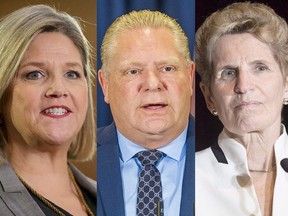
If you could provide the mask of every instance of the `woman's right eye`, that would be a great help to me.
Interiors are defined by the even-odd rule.
[[[236,74],[236,70],[235,69],[231,69],[227,68],[229,69],[224,69],[222,72],[221,77],[224,79],[230,79],[235,78]]]
[[[39,71],[32,71],[30,72],[25,75],[25,79],[30,80],[37,80],[43,77],[44,75]]]

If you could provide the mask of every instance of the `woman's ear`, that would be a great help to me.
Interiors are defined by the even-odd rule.
[[[285,88],[284,97],[287,98],[288,98],[288,77],[287,75],[285,82]]]
[[[199,85],[203,95],[204,95],[205,100],[206,104],[207,107],[210,112],[212,110],[215,109],[215,104],[214,104],[210,90],[210,88],[202,82],[201,81]]]

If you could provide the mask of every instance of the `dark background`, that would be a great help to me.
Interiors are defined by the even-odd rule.
[[[222,130],[223,126],[221,122],[215,117],[210,113],[206,107],[205,101],[202,95],[202,93],[199,87],[200,76],[197,73],[196,78],[196,84],[195,88],[196,94],[196,101],[195,105],[196,111],[196,151],[201,150],[205,148],[210,146],[216,142],[219,134]],[[214,1],[208,0],[195,0],[196,16],[196,23],[195,28],[196,32],[199,27],[210,14],[234,2],[246,2],[240,0],[236,1],[230,0],[218,0]],[[263,0],[261,1],[249,1],[252,2],[256,2],[263,3],[269,6],[274,9],[276,13],[288,21],[288,1],[284,0]],[[283,113],[283,123],[287,125],[288,121],[288,108],[284,106]]]

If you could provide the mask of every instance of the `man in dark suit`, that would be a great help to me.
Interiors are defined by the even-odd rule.
[[[98,76],[106,101],[110,106],[114,121],[110,126],[98,129],[98,159],[97,164],[98,168],[97,215],[119,216],[148,215],[148,211],[154,215],[189,216],[193,215],[194,191],[194,120],[190,114],[192,87],[194,72],[194,63],[191,61],[187,38],[180,26],[174,19],[162,13],[144,10],[139,12],[134,11],[120,17],[110,26],[105,35],[101,48],[101,58],[103,66],[99,71]],[[148,165],[144,163],[157,157],[154,162]],[[153,154],[149,159],[144,157]]]

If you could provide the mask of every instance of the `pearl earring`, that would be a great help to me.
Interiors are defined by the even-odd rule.
[[[218,116],[218,111],[217,113],[216,109],[212,109],[211,111],[212,115],[217,116]]]

